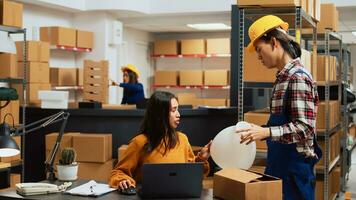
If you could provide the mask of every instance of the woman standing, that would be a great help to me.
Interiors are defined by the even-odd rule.
[[[283,183],[283,199],[294,200],[313,200],[315,191],[315,176],[313,170],[316,163],[321,157],[321,152],[316,142],[315,136],[316,132],[316,122],[318,99],[317,89],[311,75],[302,65],[300,60],[301,50],[299,44],[292,40],[286,32],[289,25],[276,16],[270,15],[261,18],[254,22],[249,29],[249,36],[251,41],[247,48],[250,52],[256,51],[259,59],[268,69],[277,68],[278,70],[272,93],[270,105],[270,117],[266,127],[262,127],[252,124],[252,128],[236,130],[241,134],[241,143],[267,139],[268,150],[267,159],[267,164],[265,173],[282,179]]]

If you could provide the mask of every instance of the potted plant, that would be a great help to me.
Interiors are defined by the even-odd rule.
[[[76,161],[75,163],[76,157],[76,151],[72,148],[64,148],[61,153],[61,156],[59,160],[59,164],[57,165],[58,179],[59,180],[68,181],[72,181],[77,179],[78,165]]]

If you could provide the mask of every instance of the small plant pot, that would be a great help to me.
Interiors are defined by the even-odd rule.
[[[62,165],[58,164],[57,167],[58,176],[58,180],[65,181],[73,181],[77,179],[78,165],[77,163],[74,163],[70,165]]]

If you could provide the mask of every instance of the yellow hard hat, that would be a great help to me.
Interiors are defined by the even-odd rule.
[[[129,70],[135,73],[138,78],[140,75],[140,73],[136,66],[135,66],[132,64],[127,64],[125,67],[124,65],[121,69],[123,73],[125,70]]]
[[[249,32],[248,30],[250,41],[250,42],[246,49],[250,52],[251,52],[255,50],[254,43],[262,36],[267,32],[272,29],[279,27],[280,27],[284,30],[287,31],[289,27],[289,24],[278,17],[273,15],[267,15],[263,17],[262,17],[257,20],[249,27]]]

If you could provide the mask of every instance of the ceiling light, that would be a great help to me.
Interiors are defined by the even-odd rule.
[[[356,35],[356,31],[352,31],[352,33],[355,37]]]
[[[203,24],[187,24],[187,26],[193,28],[193,29],[202,30],[230,30],[231,28],[231,26],[229,26],[223,23],[205,23]]]

